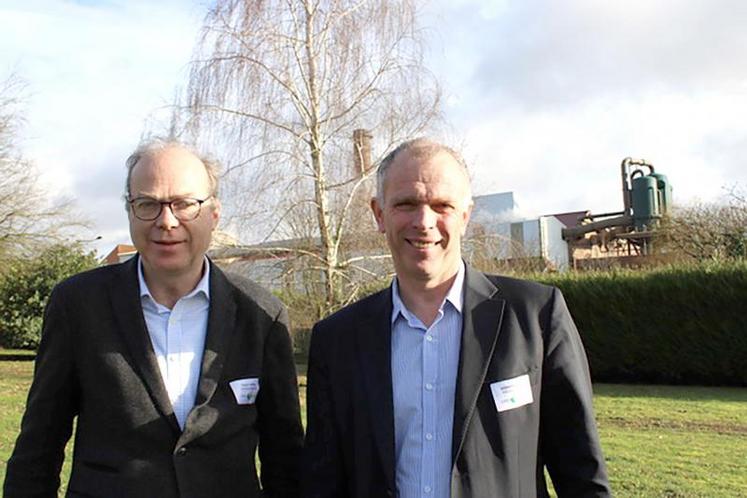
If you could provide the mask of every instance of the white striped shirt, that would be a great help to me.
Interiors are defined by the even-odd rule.
[[[448,498],[450,494],[452,435],[455,392],[462,331],[462,294],[465,270],[462,262],[456,278],[431,326],[427,327],[413,314],[408,311],[400,297],[396,278],[392,285],[393,298],[391,362],[393,389],[395,435],[395,456],[396,482],[399,498]]]

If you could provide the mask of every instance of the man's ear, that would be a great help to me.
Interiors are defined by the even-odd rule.
[[[212,204],[211,221],[212,219],[212,228],[214,231],[217,227],[220,219],[221,205],[220,200],[216,198],[217,199],[213,199]]]
[[[462,227],[461,234],[463,237],[466,233],[466,230],[471,217],[471,213],[474,205],[471,200],[462,213]]]
[[[375,220],[377,224],[378,230],[381,233],[385,233],[385,227],[383,219],[383,209],[380,205],[377,198],[373,197],[370,202],[370,204]]]

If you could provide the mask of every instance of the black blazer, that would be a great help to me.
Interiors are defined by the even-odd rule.
[[[77,415],[72,466],[67,497],[258,497],[262,494],[255,466],[255,451],[259,445],[263,496],[297,496],[297,460],[302,442],[297,383],[285,308],[271,294],[250,281],[227,276],[211,262],[209,319],[196,401],[182,432],[175,417],[146,328],[139,296],[136,257],[124,264],[100,268],[75,276],[55,287],[45,313],[42,339],[20,434],[7,467],[4,497],[56,497],[64,448]],[[228,382],[253,377],[260,379],[260,390],[254,404],[238,404]]]
[[[465,278],[462,341],[455,399],[452,453],[451,498],[527,498],[548,496],[543,470],[546,465],[560,497],[610,497],[605,465],[592,412],[592,393],[586,357],[578,334],[559,290],[530,282],[482,274],[468,267]],[[302,497],[373,497],[396,496],[391,361],[391,290],[387,289],[352,305],[317,324],[313,330],[309,362],[307,396],[308,416]],[[528,374],[534,403],[498,413],[489,384]]]

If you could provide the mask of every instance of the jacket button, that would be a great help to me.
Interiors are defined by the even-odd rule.
[[[186,455],[188,450],[187,449],[186,447],[181,447],[176,451],[177,455],[182,456]]]

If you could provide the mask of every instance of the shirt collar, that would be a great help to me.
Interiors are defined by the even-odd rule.
[[[463,305],[463,291],[465,272],[465,265],[463,261],[460,261],[456,277],[439,308],[442,309],[446,301],[450,302],[457,312],[461,314]],[[391,318],[393,324],[397,317],[401,313],[405,319],[409,319],[411,314],[404,304],[400,296],[397,278],[395,277],[392,282],[392,292],[393,306]]]
[[[209,302],[210,298],[209,284],[210,268],[209,259],[204,255],[204,272],[194,289],[181,298],[189,298],[195,296],[200,293],[206,297]],[[142,259],[138,257],[138,276],[141,299],[147,297],[155,303],[156,302],[151,293],[145,281],[142,269]]]

